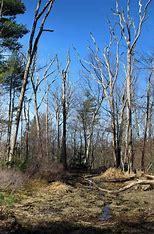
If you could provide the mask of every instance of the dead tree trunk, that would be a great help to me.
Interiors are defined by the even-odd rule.
[[[30,102],[28,99],[27,108],[26,107],[26,101],[24,104],[24,115],[26,124],[25,135],[25,161],[28,161],[29,155],[29,123],[30,119],[29,114],[29,108]]]
[[[127,130],[126,151],[126,156],[128,160],[129,171],[132,171],[133,169],[133,163],[134,159],[133,154],[133,146],[132,129],[132,51],[131,53],[130,47],[128,47],[127,58],[127,75],[126,79],[127,93]]]
[[[101,108],[104,97],[101,97],[100,101],[99,99],[98,101],[96,109],[94,111],[92,118],[91,125],[89,133],[89,137],[87,139],[86,154],[86,160],[87,162],[91,161],[89,159],[90,155],[90,151],[92,143],[93,135],[94,131],[94,127],[96,120],[97,117],[99,113],[100,108]],[[91,163],[89,164],[90,168],[92,167]]]
[[[140,37],[142,30],[143,23],[144,23],[147,16],[147,11],[149,6],[151,2],[151,0],[147,0],[146,5],[145,3],[144,7],[140,0],[138,1],[139,5],[138,12],[139,22],[137,26],[135,26],[135,22],[132,18],[130,10],[130,1],[128,0],[127,3],[126,8],[126,12],[124,12],[123,8],[121,11],[119,8],[119,2],[120,1],[116,0],[116,10],[114,14],[118,16],[119,20],[119,24],[121,32],[121,34],[125,42],[127,47],[126,70],[126,83],[127,91],[126,89],[127,99],[127,120],[126,141],[126,149],[125,154],[127,158],[128,162],[129,171],[132,171],[133,169],[134,154],[133,151],[133,144],[132,123],[132,95],[133,97],[132,81],[133,61],[135,48]]]
[[[47,86],[46,97],[46,149],[47,161],[49,157],[49,99],[48,94],[49,96],[48,92],[49,94],[49,87],[51,86]]]
[[[61,73],[62,79],[62,108],[63,124],[62,140],[61,153],[61,158],[60,160],[63,165],[65,170],[67,170],[67,158],[66,143],[67,137],[66,139],[67,135],[66,137],[67,131],[67,111],[68,113],[67,106],[67,96],[66,98],[67,92],[67,79],[68,71],[70,64],[70,57],[68,54],[67,64],[65,69],[64,70],[63,69]]]
[[[56,122],[57,138],[57,156],[59,159],[60,147],[61,144],[60,139],[60,126],[61,110],[61,99],[58,94],[61,92],[58,90],[56,90],[53,94],[54,101],[54,105],[53,103],[55,114]]]
[[[67,159],[66,144],[66,126],[67,122],[66,124],[67,119],[66,106],[66,77],[67,75],[65,71],[62,72],[63,82],[62,98],[62,107],[63,111],[62,109],[63,121],[63,126],[62,141],[61,157],[61,162],[62,162],[65,169],[67,169]]]
[[[103,54],[107,71],[109,82],[108,80],[109,85],[107,87],[104,82],[104,85],[103,83],[104,91],[104,92],[109,104],[110,110],[109,112],[111,117],[111,121],[112,137],[113,152],[116,168],[120,167],[121,163],[121,154],[119,151],[120,149],[118,145],[118,127],[116,124],[117,115],[115,105],[115,85],[118,77],[119,71],[119,41],[114,35],[110,25],[110,41],[108,46],[104,49],[104,53]],[[116,48],[115,66],[113,70],[112,66],[113,67],[111,60],[110,53],[112,48],[111,47],[115,42]],[[104,78],[102,81],[102,83],[104,79],[105,80]]]
[[[144,171],[145,171],[145,152],[147,137],[147,135],[149,123],[150,117],[149,119],[150,106],[150,102],[151,86],[151,79],[152,73],[151,73],[148,80],[147,88],[146,103],[146,109],[145,124],[144,134],[143,143],[142,151],[141,162],[141,170]]]
[[[33,89],[34,93],[34,105],[35,113],[36,121],[37,137],[38,147],[37,147],[39,150],[39,154],[38,159],[42,159],[43,157],[43,147],[42,143],[41,130],[39,115],[38,109],[37,94]]]

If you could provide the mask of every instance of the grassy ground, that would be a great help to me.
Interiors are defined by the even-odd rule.
[[[30,180],[23,188],[16,190],[12,195],[8,192],[1,192],[2,200],[1,198],[0,215],[0,233],[10,233],[12,230],[15,233],[83,233],[149,233],[154,233],[153,223],[154,225],[154,198],[153,200],[154,190],[144,191],[138,186],[134,192],[134,188],[128,191],[115,195],[100,192],[90,184],[86,183],[81,177],[74,175],[70,175],[64,180],[50,183],[50,184],[43,180]],[[113,189],[122,187],[126,183],[114,183],[104,182],[101,177],[93,178],[102,188]],[[7,202],[10,198],[11,202]]]

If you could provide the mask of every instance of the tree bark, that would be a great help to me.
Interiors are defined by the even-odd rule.
[[[67,74],[66,71],[63,71],[62,74],[62,83],[63,81],[62,88],[62,105],[63,111],[62,109],[63,119],[63,128],[62,141],[61,156],[61,160],[60,160],[63,165],[66,171],[67,169],[67,159],[66,144],[66,133],[67,117],[66,102],[66,78]]]
[[[13,89],[12,85],[13,87],[12,80],[12,75],[11,77],[9,91],[9,103],[8,118],[8,122],[7,137],[7,158],[8,156],[7,160],[8,160],[10,152],[10,143],[11,137],[12,121],[12,115],[13,109],[12,104],[13,106],[12,99],[12,87]]]
[[[127,58],[127,76],[126,80],[127,90],[127,127],[126,150],[126,157],[128,161],[129,172],[130,171],[134,170],[133,169],[134,156],[133,155],[133,147],[132,130],[132,54],[130,49],[128,47]]]
[[[150,103],[150,93],[151,89],[150,89],[151,73],[148,80],[147,89],[146,104],[146,110],[145,125],[144,133],[143,144],[142,150],[141,163],[141,170],[144,171],[145,171],[145,150],[147,138],[147,134],[149,123],[149,119]]]
[[[15,154],[15,149],[17,138],[19,126],[21,114],[22,109],[23,105],[24,98],[26,90],[27,83],[30,69],[31,64],[32,60],[31,56],[29,55],[23,78],[23,82],[20,95],[19,99],[18,108],[16,116],[15,129],[14,134],[12,139],[11,144],[10,150],[9,157],[8,161],[11,162],[13,158],[14,152]]]
[[[35,90],[34,91],[34,105],[35,113],[36,121],[37,135],[38,149],[39,149],[38,154],[39,152],[38,159],[38,160],[43,158],[43,147],[42,142],[41,131],[40,122],[38,108],[37,98],[37,94]]]
[[[46,151],[47,159],[49,159],[49,101],[48,97],[49,87],[47,87],[46,98]]]

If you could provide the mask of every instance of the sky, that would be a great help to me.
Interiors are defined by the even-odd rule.
[[[81,56],[85,57],[88,53],[87,47],[91,41],[90,36],[90,32],[92,32],[96,39],[98,44],[102,48],[107,44],[108,40],[108,31],[107,18],[113,23],[114,17],[111,9],[114,9],[115,5],[115,0],[55,0],[54,6],[49,17],[47,21],[46,28],[54,29],[54,33],[44,33],[41,39],[39,47],[39,55],[40,63],[46,63],[47,60],[57,54],[63,64],[65,60],[68,49],[71,49],[72,61],[71,70],[73,76],[78,76],[79,65],[77,62],[77,57],[73,49],[73,45],[75,47]],[[145,53],[154,53],[154,0],[153,0],[149,9],[148,18],[144,25],[142,34],[140,39],[138,43],[138,52]],[[27,9],[26,14],[20,16],[18,20],[27,26],[30,31],[32,25],[35,6],[37,1],[35,0],[23,0]],[[137,7],[137,0],[131,0],[131,5],[132,15],[137,23],[136,11]],[[22,40],[24,47],[25,51],[28,45],[29,33]],[[119,0],[120,5],[123,7],[125,6],[125,0]],[[146,0],[142,1],[146,3]]]

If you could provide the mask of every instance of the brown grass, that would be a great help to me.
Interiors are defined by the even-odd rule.
[[[130,176],[134,176],[132,175],[131,175],[122,171],[121,169],[114,168],[110,168],[108,169],[103,173],[98,176],[94,177],[94,180],[103,180],[108,181],[117,180],[121,180],[129,178]]]

